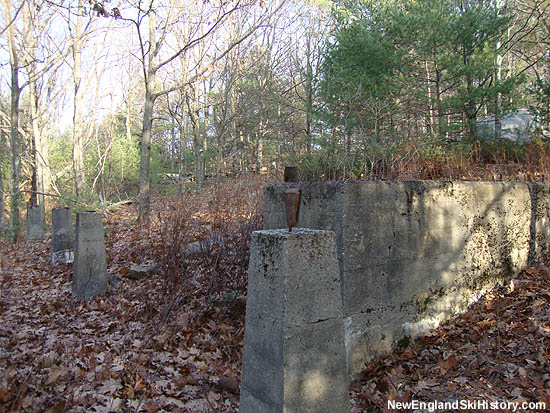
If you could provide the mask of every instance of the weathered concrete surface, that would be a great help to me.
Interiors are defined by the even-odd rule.
[[[34,206],[32,207],[28,205],[27,207],[26,230],[26,238],[29,240],[39,240],[43,239],[44,233],[44,210],[42,206]]]
[[[104,239],[104,233],[102,221],[102,215],[99,211],[77,212],[76,225],[75,256],[73,268],[72,290],[75,298],[82,301],[86,301],[94,295],[103,294],[107,291],[109,280],[106,265],[106,255]]]
[[[74,231],[72,223],[72,213],[71,208],[65,207],[60,207],[52,209],[52,235],[51,248],[52,262],[55,266],[58,263],[68,263],[73,262],[74,254]]]
[[[546,184],[487,182],[349,182],[298,184],[303,191],[299,225],[311,228],[334,230],[336,234],[345,320],[347,364],[351,378],[362,370],[366,361],[390,351],[404,337],[417,335],[462,312],[487,289],[526,266],[529,260],[548,250],[550,238],[550,186]],[[264,192],[264,228],[282,228],[286,225],[283,193],[291,184],[266,186]]]
[[[337,262],[335,237],[333,232],[294,228],[292,232],[286,230],[257,231],[253,233],[249,270],[240,408],[241,413],[297,412],[349,412],[348,380],[345,358],[343,318],[339,271]]]

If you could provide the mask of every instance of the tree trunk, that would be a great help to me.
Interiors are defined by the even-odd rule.
[[[156,22],[154,13],[149,14],[149,46],[151,49],[145,74],[145,100],[142,129],[142,134],[140,144],[140,163],[139,186],[139,203],[138,222],[144,223],[148,222],[150,213],[150,172],[151,156],[152,126],[154,103],[156,99],[155,90],[155,82],[157,67],[155,67],[155,59],[158,49],[155,37],[155,28]]]
[[[499,90],[498,90],[501,82],[502,70],[503,57],[499,50],[501,46],[501,42],[500,38],[497,38],[496,45],[495,77],[495,86],[497,90],[495,96],[494,102],[495,108],[495,120],[494,124],[495,136],[496,140],[501,138],[502,125],[501,124],[501,94]],[[496,3],[497,14],[500,13],[500,9],[502,8],[502,0],[497,0]]]
[[[438,133],[441,139],[444,137],[443,131],[444,133],[445,125],[444,116],[441,97],[441,74],[440,70],[436,67],[435,71],[436,75],[435,83],[436,89],[436,101],[438,121]]]
[[[73,61],[73,68],[72,72],[74,85],[74,102],[73,125],[73,170],[75,189],[75,194],[77,201],[82,196],[85,184],[84,180],[83,153],[82,99],[81,80],[81,68],[83,41],[82,33],[83,13],[83,0],[78,0],[77,19],[72,47]]]
[[[260,105],[260,115],[259,130],[257,134],[257,144],[256,157],[255,168],[257,173],[260,173],[263,165],[264,159],[264,144],[265,128],[266,130],[265,123],[263,117],[263,102]]]
[[[462,51],[462,57],[463,59],[462,63],[465,71],[466,91],[466,101],[463,106],[463,120],[466,124],[467,138],[470,142],[473,142],[476,136],[476,129],[475,118],[476,114],[475,101],[473,95],[474,84],[473,84],[472,61],[473,46],[466,41],[461,45]],[[461,8],[465,7],[465,5],[461,3]]]
[[[45,202],[45,193],[49,192],[50,181],[48,172],[49,150],[48,138],[43,133],[40,120],[39,107],[40,98],[36,83],[32,82],[29,86],[30,100],[30,110],[32,121],[32,150],[33,172],[33,186],[32,190],[34,191],[31,195],[31,205],[36,206],[38,205],[44,208]],[[30,73],[36,73],[35,68]]]
[[[31,159],[31,190],[29,199],[29,203],[31,207],[38,206],[37,181],[37,164],[36,147],[36,143],[34,133],[33,133],[29,140],[30,151]]]
[[[200,131],[200,112],[198,99],[199,99],[198,89],[196,86],[194,90],[193,102],[191,102],[190,96],[186,94],[186,98],[189,120],[190,118],[193,134],[193,149],[195,165],[194,166],[195,184],[200,190],[203,180],[202,173],[203,169],[202,164],[202,151]]]
[[[467,127],[468,135],[468,139],[472,142],[475,138],[476,134],[475,115],[475,102],[473,96],[473,77],[469,70],[466,76],[467,88],[467,93],[466,114],[465,112],[466,118]],[[470,66],[470,60],[465,58],[465,63]]]
[[[426,59],[425,63],[425,67],[427,79],[427,89],[429,109],[429,118],[428,129],[429,133],[434,133],[434,113],[433,102],[431,82],[428,62]]]
[[[233,152],[231,161],[232,165],[232,171],[233,173],[240,168],[239,160],[242,154],[238,153],[242,150],[239,145],[239,142],[242,142],[242,136],[237,131],[237,118],[236,114],[237,108],[237,101],[236,94],[233,87],[230,92],[229,106],[230,128],[230,141],[233,147],[232,152]]]
[[[220,183],[221,179],[222,169],[223,155],[223,151],[225,144],[225,136],[224,131],[225,125],[223,125],[218,128],[217,133],[217,138],[216,145],[217,149],[216,154],[216,182]],[[218,125],[219,121],[218,112],[214,105],[213,112],[213,121],[214,125]],[[227,113],[226,107],[223,111],[223,117],[225,121]]]
[[[5,228],[5,222],[4,215],[5,211],[4,198],[4,192],[3,187],[4,185],[2,175],[2,169],[0,164],[0,236],[4,234]]]
[[[177,146],[179,140],[178,137],[178,131],[176,123],[175,118],[172,118],[170,132],[171,137],[170,150],[170,164],[171,168],[170,170],[172,174],[176,168],[176,163],[177,159],[176,158],[178,153]]]
[[[185,140],[185,119],[182,113],[182,118],[183,118],[179,124],[178,160],[178,186],[181,193],[183,189],[183,174],[185,170],[184,160]]]
[[[313,102],[314,93],[313,88],[313,68],[311,60],[311,56],[312,52],[311,47],[311,35],[307,34],[306,53],[306,82],[305,84],[306,94],[306,150],[307,154],[311,154],[312,140],[312,124]]]
[[[138,221],[143,222],[148,221],[150,212],[150,175],[151,153],[152,129],[153,108],[155,99],[150,84],[146,84],[146,95],[143,119],[143,130],[140,145],[140,164],[139,187],[139,212]]]
[[[11,166],[10,187],[10,224],[9,229],[11,242],[15,243],[18,239],[20,227],[20,217],[19,204],[20,200],[19,183],[20,162],[19,147],[19,106],[21,90],[19,87],[19,70],[17,58],[13,52],[14,59],[11,62],[11,90],[10,113],[10,150],[9,150]]]
[[[19,143],[19,106],[21,91],[19,84],[19,61],[16,48],[15,40],[14,27],[11,23],[11,5],[5,0],[4,5],[8,39],[8,48],[10,59],[11,78],[10,93],[10,117],[9,154],[11,167],[10,182],[10,209],[9,236],[12,243],[16,242],[19,235],[20,225],[19,200],[20,200],[19,185],[19,172],[20,166]]]

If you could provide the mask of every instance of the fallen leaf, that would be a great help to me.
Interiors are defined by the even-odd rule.
[[[439,359],[438,362],[440,369],[440,375],[442,376],[446,374],[449,370],[455,367],[458,363],[458,362],[454,354],[450,356],[445,360],[442,358]]]
[[[44,413],[62,413],[66,411],[66,404],[64,401],[60,401],[53,406],[44,411],[46,412]]]
[[[69,371],[66,367],[62,366],[58,366],[60,367],[52,368],[50,371],[45,383],[48,386],[54,384],[58,379],[68,373]]]
[[[231,393],[236,394],[239,392],[239,383],[236,379],[229,377],[222,376],[219,380],[218,382],[218,386],[223,390],[225,390]]]

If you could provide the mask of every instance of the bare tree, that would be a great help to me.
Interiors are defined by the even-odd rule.
[[[19,232],[20,221],[19,210],[19,171],[20,167],[19,146],[19,114],[20,98],[22,87],[19,83],[19,73],[20,69],[19,52],[16,41],[16,28],[14,23],[13,25],[14,14],[12,9],[13,5],[7,0],[3,0],[3,3],[7,28],[8,47],[10,63],[10,73],[11,77],[10,82],[10,134],[9,134],[11,171],[10,180],[10,223],[9,230],[11,242],[16,242]]]
[[[180,74],[181,80],[164,85],[157,84],[158,73],[177,59],[186,57],[187,52],[200,45],[220,31],[231,15],[238,10],[252,7],[254,3],[238,0],[214,3],[198,1],[185,5],[172,0],[167,5],[151,0],[146,4],[139,2],[136,19],[121,19],[133,22],[139,40],[140,54],[145,91],[142,133],[140,145],[139,206],[139,222],[147,221],[150,213],[150,171],[153,111],[156,99],[193,83],[208,71],[208,65],[198,65],[202,69]],[[284,4],[282,0],[279,5],[265,10],[259,17],[253,20],[246,31],[239,37],[209,59],[210,65],[223,58],[235,47],[247,38]],[[167,50],[167,40],[171,35],[170,30],[178,22],[186,27],[189,38],[175,50]],[[147,21],[147,32],[145,33],[145,21]]]
[[[37,60],[34,53],[40,39],[47,30],[51,15],[55,10],[45,7],[41,1],[25,1],[18,5],[7,0],[2,0],[5,16],[6,26],[3,31],[7,32],[7,47],[9,54],[10,76],[10,147],[10,164],[11,168],[10,183],[10,224],[9,229],[11,242],[15,242],[18,238],[20,227],[20,215],[19,210],[20,196],[20,178],[21,158],[20,147],[21,143],[20,134],[20,100],[22,91],[26,86],[31,85],[58,63],[65,56],[57,50],[55,54],[42,56],[43,64],[38,68],[36,64]],[[27,74],[26,79],[20,83],[20,75],[23,68]]]
[[[10,162],[11,166],[10,187],[10,237],[13,243],[17,240],[20,228],[19,202],[21,197],[20,190],[21,148],[20,129],[20,100],[23,89],[29,86],[32,151],[31,155],[34,172],[33,193],[44,192],[47,181],[43,170],[47,167],[47,155],[46,142],[42,140],[38,110],[39,92],[39,84],[44,76],[53,69],[58,68],[69,52],[70,48],[65,44],[60,36],[51,35],[54,26],[60,22],[58,5],[49,3],[45,0],[30,0],[22,1],[19,5],[9,0],[1,0],[5,15],[6,27],[1,30],[7,33],[6,45],[9,53],[11,99],[10,100]],[[38,202],[36,196],[32,196],[31,203]],[[54,92],[50,89],[47,93],[51,97]],[[27,75],[21,81],[20,75]],[[52,76],[49,81],[54,81]]]
[[[69,18],[69,29],[71,32],[72,45],[71,46],[73,61],[72,73],[74,85],[74,92],[73,103],[74,107],[73,118],[73,169],[75,189],[75,193],[77,200],[81,197],[85,184],[83,168],[83,134],[82,105],[83,101],[81,84],[82,80],[82,50],[86,41],[85,33],[86,29],[84,22],[84,0],[78,0],[78,5],[76,15],[76,22],[73,28]]]
[[[55,122],[51,121],[55,118],[55,112],[58,108],[64,94],[67,90],[67,85],[59,81],[63,62],[61,59],[56,59],[55,65],[48,71],[38,77],[34,76],[41,71],[41,56],[53,56],[57,51],[67,49],[63,39],[52,37],[47,31],[40,34],[41,39],[47,39],[47,41],[38,42],[34,50],[26,50],[34,55],[33,60],[26,66],[27,78],[34,80],[29,83],[29,100],[28,104],[30,119],[30,142],[31,150],[30,154],[32,169],[30,205],[45,208],[45,194],[49,193],[52,180],[51,169],[49,163],[49,146],[50,136],[55,127]]]

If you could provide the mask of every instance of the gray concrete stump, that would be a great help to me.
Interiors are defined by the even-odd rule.
[[[78,300],[85,301],[95,295],[103,294],[107,291],[108,285],[108,278],[106,264],[106,253],[104,239],[104,233],[102,221],[102,213],[93,211],[77,212],[76,223],[75,258],[73,268],[73,273],[72,288],[73,294]]]
[[[44,235],[43,227],[44,223],[44,210],[42,206],[32,206],[28,205],[27,210],[26,229],[27,239],[32,240],[41,240]]]
[[[72,213],[71,208],[65,207],[57,207],[52,210],[52,236],[51,247],[52,261],[53,265],[60,263],[68,263],[73,262],[74,254],[74,232],[72,222]]]
[[[339,269],[337,258],[335,236],[334,232],[295,228],[290,232],[286,230],[257,231],[253,233],[249,269],[240,404],[240,413],[260,413],[349,412],[348,378],[344,342],[344,324]]]

